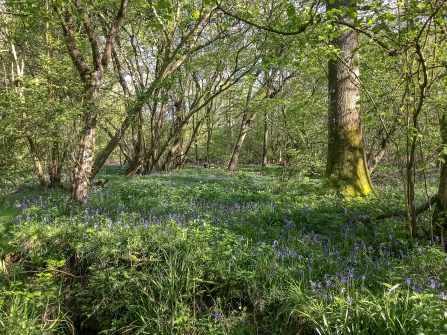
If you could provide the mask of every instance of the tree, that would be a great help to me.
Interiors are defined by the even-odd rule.
[[[359,100],[360,96],[359,79],[359,70],[356,60],[358,56],[358,32],[354,30],[347,30],[338,25],[338,36],[333,39],[332,44],[341,51],[333,58],[328,61],[328,150],[325,176],[335,185],[342,187],[342,192],[349,196],[367,195],[374,192],[367,165],[363,139]],[[355,4],[350,0],[336,0],[327,2],[327,12],[342,9],[341,14],[337,14],[339,20],[353,25],[356,15]]]
[[[46,187],[46,182],[42,166],[41,160],[36,143],[32,135],[29,124],[30,122],[26,105],[26,99],[24,91],[25,79],[25,67],[28,42],[26,38],[22,42],[22,46],[19,52],[16,46],[15,37],[19,36],[23,38],[25,33],[18,34],[11,31],[10,30],[7,18],[2,7],[0,7],[1,21],[3,28],[3,39],[9,43],[10,50],[9,51],[12,56],[11,77],[14,84],[14,93],[16,97],[14,105],[18,109],[22,119],[22,128],[29,147],[29,151],[32,157],[36,173],[38,177],[41,189]]]
[[[53,7],[59,16],[65,39],[65,43],[73,63],[77,70],[84,87],[84,97],[82,105],[84,112],[82,116],[82,128],[81,137],[76,157],[73,173],[72,198],[76,200],[80,206],[87,204],[87,195],[90,182],[93,163],[93,153],[95,145],[97,117],[97,112],[99,93],[103,78],[112,57],[112,51],[119,28],[124,18],[128,5],[128,0],[122,0],[116,15],[111,24],[108,32],[108,36],[105,36],[105,44],[101,53],[100,49],[99,32],[91,18],[87,9],[81,0],[75,0],[73,9],[70,3],[54,3]],[[90,43],[92,63],[90,67],[87,62],[88,57],[86,57],[78,46],[77,38],[74,27],[78,17],[81,17],[82,23]],[[77,15],[73,14],[74,9]]]
[[[358,42],[358,31],[341,29],[345,23],[354,25],[356,14],[356,4],[348,0],[327,1],[326,7],[328,20],[337,22],[341,21],[338,27],[338,36],[332,40],[332,44],[340,51],[335,58],[329,61],[328,70],[328,85],[329,93],[328,116],[328,150],[326,168],[326,175],[331,181],[333,185],[338,187],[343,186],[343,193],[349,196],[366,195],[374,192],[367,166],[363,139],[359,104],[360,92],[358,82],[359,69],[356,63]],[[235,15],[218,4],[219,8],[229,15],[236,17],[259,28],[283,35],[297,35],[303,33],[310,26],[320,21],[320,15],[313,11],[313,5],[309,9],[310,16],[306,23],[295,27],[294,31],[287,31],[256,23],[252,19],[248,20],[240,15]],[[288,4],[287,9],[287,17],[297,17],[297,12],[293,4]],[[284,8],[284,4],[279,4],[278,8]],[[272,25],[278,25],[277,21]]]

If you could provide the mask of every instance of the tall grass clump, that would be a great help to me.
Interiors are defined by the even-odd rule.
[[[438,247],[424,240],[409,240],[405,221],[398,217],[377,221],[370,219],[380,212],[400,210],[404,203],[399,190],[379,185],[380,199],[369,198],[344,200],[333,190],[326,190],[324,180],[308,178],[293,179],[286,183],[280,181],[279,170],[246,167],[232,176],[220,170],[190,168],[167,174],[157,174],[126,179],[106,169],[100,177],[110,179],[106,186],[91,189],[88,207],[78,208],[72,204],[63,190],[42,191],[27,189],[4,196],[2,212],[16,211],[0,224],[0,232],[15,250],[5,258],[6,270],[1,276],[2,326],[20,323],[18,315],[44,333],[51,333],[52,329],[69,334],[87,329],[103,334],[344,334],[441,334],[447,332],[446,277],[447,257]]]

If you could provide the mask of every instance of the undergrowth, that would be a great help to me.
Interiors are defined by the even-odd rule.
[[[398,217],[376,222],[370,219],[379,213],[402,210],[404,205],[403,192],[395,186],[375,184],[381,199],[367,198],[344,200],[333,190],[324,188],[322,179],[301,176],[286,183],[280,181],[280,169],[245,167],[233,176],[221,170],[190,168],[166,174],[156,174],[128,179],[119,175],[117,169],[108,167],[99,178],[110,179],[106,186],[91,189],[88,206],[80,209],[72,204],[64,190],[38,190],[26,185],[15,192],[5,191],[1,198],[0,229],[5,265],[0,276],[0,334],[24,334],[23,329],[29,329],[28,334],[73,334],[88,328],[102,334],[441,334],[447,333],[446,277],[447,255],[424,239],[409,240],[405,221]]]

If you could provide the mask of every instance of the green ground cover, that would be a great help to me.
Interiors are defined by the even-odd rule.
[[[103,334],[435,334],[447,334],[446,255],[439,246],[424,239],[412,240],[408,239],[405,221],[400,217],[374,222],[367,219],[383,212],[403,210],[404,206],[403,192],[396,183],[388,183],[389,171],[378,172],[376,184],[380,199],[366,198],[344,201],[335,191],[325,188],[323,179],[300,176],[286,183],[280,181],[281,169],[244,166],[234,176],[217,169],[189,168],[167,174],[157,174],[129,179],[122,177],[116,167],[107,167],[98,178],[109,179],[108,184],[91,190],[88,207],[80,209],[72,205],[64,190],[39,190],[25,184],[13,191],[3,188],[0,212],[0,233],[5,263],[0,279],[0,334],[82,334],[86,329]],[[421,225],[429,218],[420,215]]]

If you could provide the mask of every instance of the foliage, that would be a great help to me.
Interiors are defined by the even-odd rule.
[[[101,330],[103,334],[133,333],[178,334],[232,334],[313,333],[330,334],[367,331],[374,333],[444,333],[446,321],[446,258],[435,244],[407,239],[404,219],[398,217],[381,222],[366,220],[379,211],[396,211],[404,206],[404,200],[396,188],[378,183],[382,199],[343,200],[332,190],[325,189],[321,178],[296,177],[285,183],[280,181],[281,167],[244,166],[241,172],[230,175],[219,169],[187,168],[171,174],[157,174],[125,180],[118,175],[120,167],[107,167],[100,177],[110,179],[106,186],[95,188],[90,194],[89,205],[82,209],[72,206],[63,190],[40,191],[28,187],[5,197],[2,213],[16,207],[21,209],[10,222],[0,224],[2,236],[8,236],[11,245],[24,247],[25,253],[14,252],[6,261],[8,272],[1,277],[4,324],[18,331],[25,324],[43,332],[62,328],[71,333],[66,318],[74,327]],[[390,175],[389,170],[379,171],[381,180]],[[41,318],[50,312],[55,317]]]

